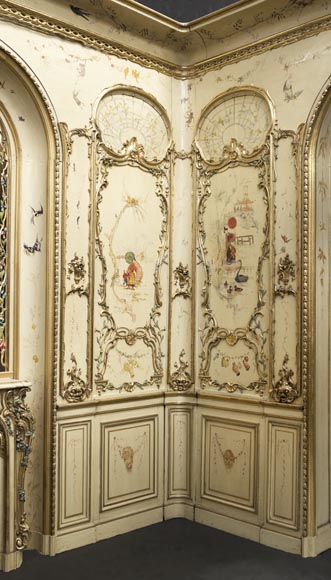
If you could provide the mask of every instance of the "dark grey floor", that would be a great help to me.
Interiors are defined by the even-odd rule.
[[[202,525],[179,519],[158,524],[85,547],[60,554],[52,558],[40,555],[35,552],[25,552],[23,566],[18,570],[6,574],[8,580],[139,580],[300,580],[331,580],[331,550],[313,559],[305,559],[263,546]],[[0,572],[1,578],[5,579],[5,574]]]

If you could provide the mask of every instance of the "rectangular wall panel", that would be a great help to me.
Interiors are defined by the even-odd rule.
[[[268,507],[267,522],[298,530],[299,524],[299,516],[300,494],[299,490],[300,448],[300,426],[293,426],[276,423],[269,423],[269,433],[268,496]]]
[[[130,503],[156,497],[158,492],[158,457],[157,453],[158,445],[157,437],[158,429],[158,416],[144,418],[140,420],[132,419],[114,423],[109,422],[101,424],[101,512]]]
[[[59,528],[81,524],[90,520],[90,474],[91,452],[91,425],[90,421],[75,423],[61,424],[59,428]]]
[[[186,408],[169,409],[168,421],[169,429],[168,467],[168,498],[191,498],[191,451],[192,429],[192,409]]]
[[[207,499],[257,512],[256,494],[257,484],[257,450],[258,426],[233,421],[229,422],[222,419],[210,417],[203,417],[202,436],[203,440],[202,451],[201,496]]]

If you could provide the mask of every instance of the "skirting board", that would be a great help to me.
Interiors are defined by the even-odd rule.
[[[164,506],[164,519],[167,520],[177,518],[184,518],[193,521],[194,519],[194,506],[182,503],[177,503],[173,504]]]
[[[258,526],[221,515],[222,514],[217,514],[201,508],[195,507],[195,521],[202,524],[213,527],[232,534],[248,539],[259,542],[260,530]]]
[[[121,534],[151,525],[163,521],[163,507],[158,508],[109,522],[96,525],[76,532],[72,531],[55,538],[55,553],[58,553],[87,545]]]
[[[323,529],[319,531],[317,536],[303,538],[303,542],[302,553],[303,557],[314,557],[323,552],[331,548],[331,526],[327,524]]]
[[[15,551],[15,552],[7,554],[3,553],[0,553],[0,569],[4,572],[9,572],[14,570],[20,567],[22,563],[23,560],[21,551]]]
[[[258,526],[245,522],[226,517],[220,514],[216,514],[200,508],[195,508],[195,521],[202,524],[217,528],[228,533],[242,537],[262,544],[277,549],[292,553],[301,555],[301,539],[268,530],[262,529]]]

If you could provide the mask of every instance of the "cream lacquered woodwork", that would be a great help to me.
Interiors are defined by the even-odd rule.
[[[300,512],[301,496],[298,473],[300,472],[301,458],[301,426],[288,425],[284,423],[274,421],[270,421],[268,427],[268,468],[267,491],[267,523],[290,528],[294,530],[298,530],[300,525]]]
[[[59,505],[58,526],[60,530],[69,526],[77,525],[77,526],[90,521],[91,513],[91,474],[90,470],[91,460],[91,421],[82,422],[64,423],[59,423],[59,444],[60,448],[59,483]]]
[[[20,193],[16,264],[20,264],[19,299],[20,322],[13,345],[20,377],[26,377],[34,386],[29,397],[37,428],[26,485],[26,511],[31,530],[30,546],[50,555],[173,517],[187,517],[272,546],[303,555],[313,555],[331,546],[330,516],[329,341],[329,245],[327,188],[322,184],[330,163],[319,156],[327,128],[330,82],[325,84],[331,45],[329,2],[262,1],[263,14],[250,2],[185,27],[118,0],[110,32],[108,11],[86,0],[76,0],[91,16],[89,22],[71,11],[69,0],[59,3],[20,0],[1,4],[0,105],[17,134],[15,170],[20,174],[16,188]],[[42,203],[45,215],[31,222],[31,210]],[[42,252],[29,253],[23,245],[32,247],[38,233]],[[4,475],[0,476],[0,493],[4,494]],[[20,564],[15,550],[11,565]]]

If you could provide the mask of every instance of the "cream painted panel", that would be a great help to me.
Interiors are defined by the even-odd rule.
[[[268,457],[267,510],[267,522],[295,530],[299,527],[300,490],[299,492],[300,476],[300,446],[301,428],[299,425],[293,426],[281,423],[270,421],[269,424],[268,447]]]
[[[168,499],[179,498],[191,498],[191,464],[192,460],[191,456],[192,450],[192,408],[179,407],[181,408],[169,408],[168,413]]]
[[[319,133],[316,146],[315,161],[316,165],[315,184],[316,216],[316,256],[315,273],[316,295],[316,344],[315,348],[316,356],[315,370],[316,376],[316,478],[317,528],[329,523],[331,506],[330,497],[330,387],[331,383],[330,348],[330,319],[331,315],[330,292],[330,281],[331,207],[330,201],[331,181],[331,108],[329,100],[329,106],[325,114]]]
[[[83,131],[69,131],[63,126],[66,146],[65,186],[63,208],[63,235],[66,241],[63,245],[63,301],[62,320],[63,330],[61,349],[62,381],[62,393],[68,401],[82,400],[91,387],[89,374],[90,360],[88,343],[90,286],[91,288],[89,255],[90,247],[90,237],[89,233],[91,218],[90,170],[91,147],[89,136]],[[72,381],[78,375],[80,383]]]
[[[72,127],[83,127],[89,124],[92,108],[97,98],[104,89],[119,84],[132,85],[154,95],[169,112],[172,107],[172,95],[171,91],[172,79],[150,68],[145,68],[125,58],[120,58],[105,54],[97,50],[85,47],[78,43],[40,33],[24,27],[20,27],[1,21],[1,37],[3,41],[14,47],[18,53],[24,55],[26,61],[36,74],[46,88],[57,113],[59,120],[68,123]]]
[[[257,454],[258,434],[258,427],[247,423],[227,420],[209,416],[203,416],[202,431],[201,496],[212,501],[237,507],[255,512],[257,511],[257,484],[258,462]]]
[[[297,346],[298,338],[297,305],[296,299],[298,280],[298,200],[299,194],[297,158],[298,139],[300,132],[296,133],[283,134],[280,132],[276,150],[275,173],[275,288],[276,299],[275,301],[274,336],[273,346],[274,350],[275,380],[278,381],[278,373],[283,365],[284,358],[287,354],[289,367],[294,371],[293,381],[297,382]]]
[[[59,424],[59,519],[58,526],[60,530],[66,527],[81,524],[90,520],[90,482],[91,474],[90,470],[91,462],[91,421],[82,422],[63,424]]]
[[[157,497],[159,492],[158,485],[158,447],[157,442],[159,425],[157,416],[143,418],[139,420],[133,418],[125,421],[101,423],[101,512],[127,504]]]
[[[203,91],[201,87],[201,77],[194,81],[196,88],[196,98],[195,105],[197,113],[215,96],[231,88],[239,86],[257,86],[267,90],[275,106],[277,120],[281,129],[290,129],[296,131],[299,124],[305,122],[315,97],[327,78],[331,39],[331,31],[326,31],[314,37],[305,39],[293,44],[268,51],[208,73],[203,78]]]

